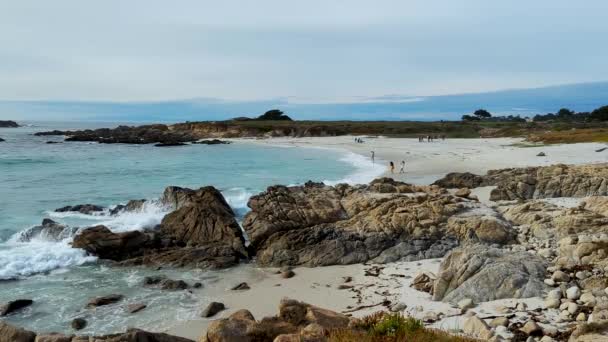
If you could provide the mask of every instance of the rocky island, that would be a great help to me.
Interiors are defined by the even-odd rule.
[[[21,126],[17,123],[17,122],[9,120],[0,120],[0,128],[16,128]]]

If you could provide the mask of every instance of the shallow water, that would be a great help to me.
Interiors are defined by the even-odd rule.
[[[150,204],[140,212],[123,214],[116,217],[67,213],[55,213],[54,209],[67,205],[90,203],[109,207],[135,199],[153,199],[158,197],[166,186],[173,185],[195,188],[211,184],[219,189],[240,218],[247,212],[247,198],[273,184],[299,184],[309,180],[332,183],[343,180],[368,181],[374,174],[365,158],[332,150],[261,146],[239,142],[229,145],[196,145],[162,148],[146,145],[111,145],[77,142],[46,145],[46,141],[61,141],[62,137],[34,137],[32,133],[43,130],[88,127],[92,124],[56,123],[34,123],[33,127],[0,130],[0,136],[7,141],[0,144],[0,279],[20,278],[18,281],[0,281],[0,302],[20,298],[32,298],[36,303],[24,312],[8,317],[8,321],[39,331],[53,331],[70,332],[69,323],[73,317],[88,317],[90,322],[84,333],[110,333],[132,326],[158,330],[168,327],[173,321],[193,318],[199,312],[196,297],[186,291],[170,292],[143,288],[140,283],[145,275],[160,273],[188,281],[214,281],[220,273],[197,270],[168,270],[154,271],[143,268],[109,268],[98,265],[95,259],[69,246],[71,238],[58,242],[40,240],[24,243],[18,241],[19,232],[38,224],[46,217],[74,227],[85,227],[102,223],[114,231],[141,229],[157,225],[165,214],[162,208]],[[126,315],[123,304],[95,310],[83,309],[89,297],[119,292],[126,296],[124,303],[144,302],[150,307],[136,315]],[[105,123],[96,126],[116,126]]]

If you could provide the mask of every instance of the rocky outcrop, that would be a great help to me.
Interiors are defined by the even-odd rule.
[[[526,252],[514,252],[495,248],[485,245],[475,245],[456,249],[450,252],[442,262],[433,289],[433,299],[456,303],[462,299],[469,298],[476,302],[480,302],[505,298],[524,298],[542,295],[546,288],[544,281],[547,264],[541,258]]]
[[[79,204],[81,205],[67,206],[56,209],[55,212],[78,212],[83,214],[90,215],[93,213],[97,212],[101,212],[105,209],[103,207],[91,204]]]
[[[141,211],[147,201],[148,200],[142,199],[138,199],[140,200],[131,200],[125,205],[118,205],[111,209],[110,210],[110,215],[117,215],[124,212],[128,212]]]
[[[210,324],[206,333],[201,337],[200,342],[227,342],[236,341],[243,342],[266,341],[321,341],[325,339],[329,332],[336,329],[347,328],[351,319],[344,315],[308,304],[289,299],[283,299],[280,304],[278,316],[264,318],[257,322],[251,313],[245,310],[238,311],[227,318],[214,321]]]
[[[231,142],[217,139],[210,139],[208,140],[202,140],[193,142],[192,144],[213,145],[228,144],[231,144]]]
[[[491,225],[480,218],[484,223],[466,230],[460,229],[449,229],[448,218],[480,205],[454,196],[435,186],[415,186],[385,178],[376,180],[365,186],[352,186],[344,184],[333,187],[310,182],[302,186],[289,187],[281,186],[269,187],[267,191],[251,198],[248,204],[251,209],[243,221],[243,226],[256,253],[258,263],[262,265],[301,265],[312,266],[359,263],[371,260],[378,262],[388,262],[402,259],[411,260],[441,256],[456,245],[458,240],[468,240],[478,228],[484,242],[503,243],[510,240],[508,234],[495,233],[500,239],[493,242],[491,233],[481,231]]]
[[[155,229],[143,231],[134,231],[115,233],[103,226],[90,227],[83,230],[75,237],[72,246],[86,250],[90,254],[106,259],[117,261],[122,265],[169,265],[178,267],[190,266],[219,269],[237,264],[240,258],[246,258],[248,254],[244,246],[244,237],[231,209],[219,191],[211,186],[195,190],[174,187],[170,187],[165,190],[162,200],[164,204],[175,210],[164,217],[160,226]],[[122,211],[143,206],[143,201],[132,201]]]
[[[565,197],[608,196],[608,164],[574,165],[557,164],[549,166],[539,167],[515,168],[495,170],[491,170],[484,176],[475,175],[470,173],[451,173],[433,184],[447,188],[459,188],[466,187],[470,188],[482,186],[496,186],[491,193],[490,199],[494,201],[503,200],[520,200],[546,198]]]
[[[582,205],[583,208],[598,214],[608,217],[608,196],[593,196],[595,197],[590,197],[586,199]]]
[[[60,241],[65,239],[74,235],[78,229],[74,227],[69,227],[58,223],[50,219],[43,219],[41,225],[35,226],[28,229],[20,233],[18,240],[21,242],[28,242],[34,239],[41,239],[51,241]]]
[[[198,246],[210,243],[223,243],[231,246],[243,256],[247,255],[244,246],[244,236],[232,210],[220,192],[213,187],[204,187],[195,191],[178,188],[168,188],[163,198],[166,203],[170,203],[177,209],[164,217],[161,224],[161,235],[171,238],[179,244],[194,246]]]
[[[510,224],[496,214],[474,215],[465,214],[450,217],[447,222],[447,231],[456,236],[463,242],[508,244],[516,241],[516,233]]]
[[[59,334],[39,334],[16,327],[0,321],[0,342],[70,342],[92,341],[115,342],[195,342],[188,339],[161,333],[154,333],[136,329],[131,329],[124,333],[99,336],[67,336]]]
[[[20,127],[20,125],[14,121],[8,120],[0,120],[0,128],[15,128]]]
[[[40,132],[34,134],[38,136],[59,135],[67,136],[66,141],[93,141],[101,143],[116,143],[139,144],[148,144],[152,143],[171,144],[189,142],[199,140],[190,133],[191,132],[172,130],[169,126],[161,124],[147,125],[134,127],[128,126],[120,126],[112,129],[108,128],[104,128],[92,130],[70,131],[62,131]]]

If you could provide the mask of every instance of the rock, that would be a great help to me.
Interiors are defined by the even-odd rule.
[[[493,335],[491,329],[484,320],[476,316],[471,316],[465,320],[463,327],[463,332],[468,335],[484,340],[490,339]]]
[[[592,292],[586,292],[581,295],[579,299],[582,302],[586,305],[591,306],[595,306],[596,302],[596,299]]]
[[[220,192],[213,187],[209,186],[194,190],[170,187],[165,190],[162,200],[165,204],[173,206],[176,210],[166,215],[161,222],[161,233],[174,239],[179,244],[194,246],[204,245],[212,243],[220,243],[231,247],[242,257],[248,257],[244,245],[244,236],[232,210]]]
[[[484,178],[484,183],[497,186],[491,193],[490,197],[491,201],[526,199],[539,198],[608,196],[608,171],[605,164],[577,165],[569,165],[557,164],[552,166],[491,170]]]
[[[0,137],[0,142],[5,142],[5,140],[1,138]]]
[[[112,129],[106,128],[91,130],[90,129],[77,131],[62,131],[38,132],[33,135],[37,136],[58,135],[64,135],[68,137],[64,141],[93,141],[101,143],[112,143],[143,144],[158,143],[167,145],[171,144],[189,142],[198,140],[193,131],[170,129],[167,125],[157,124],[153,125],[145,125],[136,127],[120,126]]]
[[[222,144],[231,144],[231,142],[217,139],[211,139],[209,140],[203,140],[192,142],[192,144],[215,145]]]
[[[544,283],[549,286],[555,286],[556,284],[554,280],[549,278],[550,279],[544,279]]]
[[[287,279],[287,278],[291,278],[296,275],[295,274],[294,271],[290,270],[286,270],[286,271],[281,272],[281,277]]]
[[[484,177],[467,172],[463,173],[449,173],[443,178],[434,182],[433,184],[445,188],[476,188],[482,185],[484,181]]]
[[[543,157],[547,155],[543,152],[539,152],[536,156],[543,156]]]
[[[199,282],[195,282],[193,285],[193,288],[198,289],[203,287],[203,284]]]
[[[79,228],[71,228],[64,225],[58,223],[50,219],[45,218],[40,225],[29,228],[21,232],[18,238],[19,242],[29,242],[35,239],[40,239],[50,241],[55,241],[55,242],[63,240],[73,235]]]
[[[461,216],[453,216],[448,219],[447,227],[448,231],[460,237],[459,241],[503,244],[515,242],[516,234],[511,225],[501,217],[488,215],[477,216],[463,215]]]
[[[114,216],[124,212],[130,212],[141,211],[147,201],[146,199],[141,199],[137,200],[131,200],[125,205],[118,205],[110,210],[110,215]]]
[[[249,285],[245,282],[241,283],[239,283],[239,284],[231,288],[231,290],[248,290],[250,289]]]
[[[71,321],[71,327],[75,330],[80,330],[84,329],[87,325],[87,321],[85,319],[81,318],[76,318]]]
[[[430,312],[426,312],[422,318],[422,321],[425,323],[433,323],[440,320],[441,318],[441,313],[440,313],[433,311],[428,311]]]
[[[160,288],[164,290],[184,290],[190,287],[189,286],[186,282],[182,281],[184,280],[179,280],[165,279],[160,282]]]
[[[540,342],[553,342],[555,341],[552,337],[548,336],[543,336],[540,340]]]
[[[255,321],[255,319],[253,315],[249,310],[242,309],[235,312],[229,316],[232,319],[241,319],[246,320]]]
[[[474,307],[475,305],[472,299],[468,298],[463,298],[465,299],[460,300],[457,305],[461,310],[465,311],[469,309]]]
[[[584,203],[582,204],[585,209],[603,216],[608,216],[608,197],[604,196],[593,196],[585,199]]]
[[[279,315],[272,317],[267,317],[258,322],[255,321],[249,312],[245,311],[233,314],[229,318],[216,320],[211,322],[205,335],[201,338],[201,342],[214,342],[235,341],[233,342],[276,341],[323,341],[328,331],[349,327],[350,320],[347,316],[290,299],[282,299],[279,308]]]
[[[559,308],[560,304],[560,300],[559,299],[551,298],[547,298],[546,300],[545,298],[544,304],[546,308]]]
[[[92,298],[87,304],[86,306],[89,307],[96,307],[108,305],[116,303],[124,299],[124,296],[119,294],[112,294],[110,295]]]
[[[91,204],[82,204],[80,205],[71,206],[67,206],[60,208],[56,209],[55,212],[78,212],[83,214],[90,215],[93,213],[97,212],[101,212],[105,209],[103,207]]]
[[[578,271],[577,273],[576,271],[575,277],[580,280],[583,280],[590,277],[591,276],[590,272],[586,271]]]
[[[80,234],[76,235],[72,243],[72,247],[84,249],[89,253],[97,256],[102,259],[108,259],[118,261],[127,259],[142,255],[147,248],[153,248],[155,244],[154,237],[141,231],[132,231],[120,233],[114,233],[109,229],[102,225],[92,227],[81,230]]]
[[[544,293],[546,286],[543,281],[545,273],[546,265],[543,259],[525,252],[508,252],[484,245],[474,245],[455,249],[441,261],[439,273],[434,285],[433,299],[449,302],[456,302],[465,298],[470,298],[475,302],[481,302],[505,298],[523,298],[540,296]]]
[[[33,304],[33,301],[29,299],[18,299],[16,300],[7,302],[7,303],[0,305],[0,316],[6,316],[10,314],[14,313]]]
[[[21,126],[16,122],[11,120],[0,120],[0,127],[3,128],[17,128]]]
[[[147,305],[142,303],[135,303],[133,304],[129,304],[127,307],[127,312],[131,314],[137,313],[137,312],[141,311],[147,307]]]
[[[353,186],[344,184],[333,186],[309,182],[302,186],[274,186],[250,199],[248,205],[251,209],[243,221],[243,227],[251,241],[251,248],[255,250],[257,263],[264,266],[277,266],[292,265],[317,266],[359,263],[369,261],[383,263],[401,260],[414,260],[442,256],[457,244],[458,238],[463,240],[480,236],[473,234],[478,227],[467,228],[454,222],[458,229],[448,231],[447,220],[456,214],[468,211],[482,205],[472,202],[465,202],[449,194],[445,190],[431,186],[416,186],[383,178],[375,180],[368,185]],[[499,235],[482,229],[479,233],[485,241]]]
[[[552,279],[557,282],[568,282],[570,281],[570,277],[564,272],[559,270],[554,272],[551,279]]]
[[[574,315],[578,310],[579,309],[577,304],[573,302],[569,302],[571,303],[568,303],[567,310],[571,315]]]
[[[508,327],[509,323],[509,319],[506,317],[495,317],[489,324],[489,326],[495,328],[499,326]]]
[[[51,334],[46,334],[42,335],[40,334],[36,336],[35,341],[36,342],[72,342],[72,340],[73,336],[67,336],[62,334],[54,333],[49,333]]]
[[[576,286],[575,286],[568,288],[566,291],[566,296],[567,298],[572,300],[576,300],[580,297],[581,293],[580,289]]]
[[[527,304],[523,302],[521,302],[517,304],[516,309],[518,311],[522,312],[527,310]]]
[[[406,304],[402,302],[399,302],[391,306],[390,310],[393,312],[400,312],[404,311],[407,307],[407,304]]]
[[[0,342],[34,342],[36,337],[35,333],[10,325],[6,322],[0,321]]]
[[[527,321],[520,330],[521,331],[528,335],[532,335],[543,332],[542,331],[542,329],[536,322],[532,321]]]
[[[461,188],[455,192],[455,196],[466,198],[471,194],[471,190],[468,188]]]
[[[586,322],[587,318],[586,314],[583,312],[579,313],[576,317],[576,321],[579,322]]]
[[[423,272],[416,275],[409,286],[421,292],[426,292],[432,295],[433,288],[433,284],[437,277],[432,273],[428,272]]]
[[[225,307],[223,303],[215,302],[211,302],[203,311],[201,314],[201,317],[208,318],[213,316],[225,309]]]

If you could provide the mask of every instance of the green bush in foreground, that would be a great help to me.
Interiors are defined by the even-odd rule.
[[[371,342],[472,342],[476,340],[458,336],[454,336],[442,331],[425,328],[422,322],[412,317],[405,317],[398,313],[392,314],[383,312],[379,312],[360,319],[349,329],[342,329],[331,332],[329,339],[332,342],[348,342],[352,341]]]

